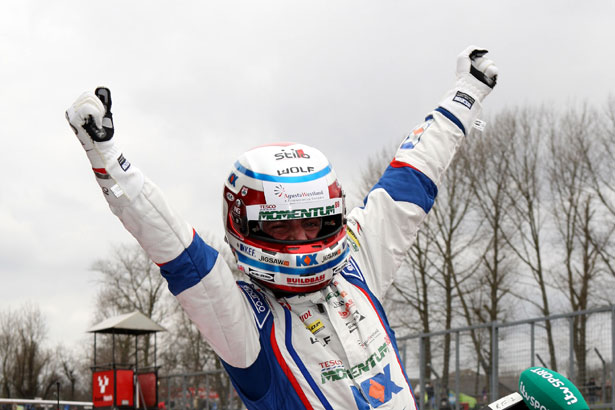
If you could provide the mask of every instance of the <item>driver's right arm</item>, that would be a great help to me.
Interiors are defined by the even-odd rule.
[[[159,265],[171,291],[214,350],[224,361],[235,367],[244,368],[255,362],[260,350],[259,337],[251,309],[234,280],[229,268],[217,251],[205,243],[191,226],[182,219],[168,204],[159,188],[125,157],[115,143],[109,89],[99,87],[95,94],[88,92],[81,95],[66,112],[66,117],[86,152],[96,178],[112,211],[145,250],[153,262]]]

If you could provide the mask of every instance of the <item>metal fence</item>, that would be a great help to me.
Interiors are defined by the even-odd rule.
[[[533,366],[542,366],[558,372],[568,378],[578,387],[592,409],[609,408],[615,409],[615,383],[615,367],[612,362],[615,355],[615,305],[583,311],[505,323],[491,323],[399,338],[398,343],[401,355],[421,409],[455,409],[479,407],[517,390],[519,376],[522,371]],[[551,327],[554,355],[550,355],[546,327]],[[579,340],[579,332],[574,330],[580,322],[584,322],[586,337]],[[575,350],[575,343],[583,343],[584,359]],[[477,345],[487,360],[481,362],[477,353]],[[445,375],[445,358],[448,358],[448,371]]]
[[[398,338],[398,347],[421,410],[456,410],[478,408],[518,389],[519,376],[523,370],[533,366],[543,366],[560,373],[575,383],[588,402],[591,409],[611,408],[615,410],[615,383],[615,367],[612,362],[615,355],[615,305],[583,311],[505,323],[493,323],[459,328],[443,331]],[[195,373],[168,375],[159,377],[159,401],[164,409],[236,410],[245,408],[230,383],[227,374],[222,370]],[[574,323],[582,316],[586,320],[585,354],[586,361],[583,369],[579,369],[579,361],[575,349]],[[488,360],[488,366],[479,362],[476,350],[477,344],[487,358],[492,351],[495,360]],[[551,328],[554,351],[553,357],[549,352],[547,334],[547,322]],[[444,357],[449,359],[449,374],[444,374]],[[431,345],[431,360],[427,360],[427,345]],[[450,341],[450,349],[446,349],[447,337]],[[473,338],[480,341],[475,345]],[[428,369],[431,377],[427,379]]]
[[[225,371],[221,370],[179,374],[173,374],[159,377],[159,408],[171,410],[187,409],[200,410],[237,410],[245,408],[235,391]]]

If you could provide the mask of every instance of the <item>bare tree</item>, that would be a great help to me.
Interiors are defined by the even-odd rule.
[[[159,267],[155,265],[138,245],[130,246],[116,246],[111,257],[107,259],[101,259],[94,262],[91,268],[101,274],[99,281],[100,289],[97,296],[97,309],[95,321],[100,321],[107,318],[135,311],[139,311],[157,323],[165,322],[169,310],[170,296],[164,279],[160,274]],[[115,335],[115,352],[119,357],[119,363],[129,363],[134,355],[134,337],[127,335]],[[153,339],[151,335],[140,337],[144,342],[139,344],[140,349],[139,360],[145,368],[153,365],[152,349]],[[100,357],[110,362],[111,351],[108,342],[100,351]]]
[[[54,366],[58,375],[58,380],[61,384],[61,391],[63,399],[72,400],[81,400],[86,399],[85,393],[89,391],[90,387],[88,382],[90,379],[90,374],[89,367],[85,373],[82,368],[81,364],[86,355],[79,355],[78,349],[70,349],[62,345],[58,345],[54,351],[53,360]]]
[[[16,354],[17,345],[16,340],[15,329],[17,329],[17,316],[10,310],[4,312],[0,312],[0,385],[1,387],[0,394],[5,397],[12,397],[14,392],[11,373],[12,371],[12,359]]]
[[[592,137],[596,140],[597,148],[590,151],[584,151],[586,155],[585,159],[591,181],[591,186],[606,211],[602,222],[611,235],[615,229],[615,166],[615,149],[613,145],[615,138],[615,97],[611,96],[608,100],[598,122],[599,126],[592,127],[593,133]],[[615,244],[606,244],[604,248],[600,248],[601,258],[606,270],[610,273],[611,277],[615,279]],[[612,291],[603,296],[607,303],[613,303]]]
[[[35,305],[26,304],[14,313],[10,311],[0,314],[0,347],[2,355],[2,387],[3,393],[10,397],[24,398],[47,397],[49,393],[50,383],[57,378],[51,365],[51,354],[44,345],[47,337],[47,330],[44,319],[39,309]]]
[[[601,253],[612,236],[608,229],[605,231],[599,208],[599,199],[594,190],[588,188],[592,177],[586,159],[593,157],[592,152],[596,149],[593,128],[595,114],[585,106],[580,110],[571,110],[564,115],[550,135],[550,146],[553,153],[549,169],[550,184],[553,195],[553,212],[559,236],[559,247],[562,251],[561,271],[556,273],[560,290],[566,296],[571,309],[575,311],[584,310],[591,306],[592,287],[596,285],[601,272],[600,261]],[[576,316],[573,323],[574,346],[578,371],[576,383],[585,384],[586,360],[586,339],[587,315]]]
[[[471,288],[464,287],[465,283],[471,278],[478,265],[475,253],[471,251],[471,247],[478,241],[478,237],[482,223],[472,217],[473,193],[471,187],[471,180],[465,166],[468,151],[463,146],[457,154],[456,158],[452,161],[440,186],[438,196],[425,225],[426,234],[433,245],[428,254],[435,271],[432,276],[438,289],[438,300],[431,304],[431,309],[443,312],[441,322],[444,329],[451,329],[456,319],[458,319],[459,291],[467,291]],[[448,391],[450,368],[451,346],[451,334],[447,333],[444,337],[443,346],[442,380],[445,391]]]
[[[93,269],[101,274],[99,282],[101,287],[97,300],[99,311],[97,320],[137,310],[166,327],[170,331],[160,338],[160,363],[162,367],[162,373],[195,372],[206,370],[221,370],[222,366],[209,344],[204,341],[198,330],[183,311],[167,289],[166,282],[160,273],[159,267],[153,263],[138,245],[132,246],[116,246],[112,258],[96,261],[93,265]],[[134,358],[134,342],[131,335],[115,335],[116,350],[116,362],[128,363]],[[244,279],[243,275],[235,266],[235,260],[227,245],[204,231],[204,240],[218,250],[233,272],[237,280]],[[140,361],[144,358],[144,368],[153,365],[151,353],[151,339],[146,338],[145,344],[141,346]],[[227,397],[221,393],[229,390],[228,380],[220,374],[214,378],[213,386],[220,394],[222,401]],[[111,352],[107,343],[107,348],[99,349],[98,355],[110,361]]]
[[[553,294],[558,291],[566,296],[571,308],[577,310],[589,308],[598,288],[610,289],[615,276],[615,205],[615,166],[615,151],[612,143],[615,137],[615,99],[611,98],[600,120],[587,109],[571,111],[562,116],[534,108],[506,111],[495,117],[486,133],[470,135],[446,174],[435,204],[408,255],[408,269],[398,276],[387,296],[387,303],[393,302],[392,315],[401,325],[419,332],[430,332],[437,323],[447,330],[459,317],[469,325],[507,321],[520,300],[535,307],[546,317],[553,313]],[[494,359],[492,334],[489,330],[472,332],[472,341],[479,365],[489,380]],[[390,159],[385,150],[377,157],[372,158],[363,172],[359,195],[364,196],[378,179]],[[585,355],[585,319],[577,318],[574,325],[574,339],[580,382],[584,381]],[[557,364],[551,322],[545,324],[551,367],[557,370]],[[442,374],[447,375],[450,340],[442,344],[444,358]],[[426,355],[433,354],[434,345],[430,345]],[[604,292],[612,304],[612,292]]]
[[[415,243],[409,251],[407,260],[405,264],[406,268],[401,268],[403,274],[398,276],[387,293],[386,298],[390,304],[392,316],[406,328],[417,333],[431,333],[434,320],[430,306],[430,295],[433,296],[433,287],[432,283],[433,267],[428,257],[430,242],[424,232],[419,231]],[[431,363],[432,349],[431,338],[423,339],[424,345],[425,363]],[[431,366],[425,369],[425,377],[431,378]]]
[[[507,156],[510,179],[506,193],[510,207],[504,210],[507,214],[506,222],[509,227],[502,231],[503,238],[530,275],[532,282],[531,289],[537,289],[539,293],[538,297],[531,291],[527,297],[528,289],[524,288],[514,291],[515,296],[536,307],[543,316],[549,316],[552,312],[549,302],[551,276],[546,266],[544,254],[548,245],[544,227],[546,223],[544,201],[549,199],[546,169],[542,166],[551,153],[546,146],[546,136],[552,114],[540,109],[527,108],[522,110],[510,111],[503,114],[507,121],[500,121],[501,127],[499,131],[503,137],[515,142]],[[547,320],[545,326],[551,369],[557,370],[557,361],[551,321]],[[520,272],[520,276],[526,275]]]
[[[473,196],[473,217],[476,223],[481,223],[480,239],[473,244],[473,252],[479,252],[480,263],[471,277],[465,284],[460,282],[460,278],[453,276],[460,300],[462,313],[467,325],[491,323],[507,320],[512,303],[507,303],[506,299],[510,297],[514,271],[511,256],[511,252],[503,234],[506,224],[506,210],[510,205],[510,199],[506,194],[508,185],[511,181],[508,157],[514,143],[501,132],[507,121],[506,116],[497,116],[483,134],[476,134],[466,142],[467,155],[463,156],[464,168],[469,172],[470,186]],[[484,370],[488,382],[492,372],[492,364],[495,359],[492,349],[492,334],[479,331],[472,331],[471,335],[478,362]],[[485,343],[485,337],[489,342]]]
[[[615,168],[612,163],[615,163],[615,147],[612,145],[615,140],[615,96],[611,96],[607,102],[600,118],[599,127],[591,127],[594,132],[592,138],[596,139],[597,149],[585,158],[589,169],[592,185],[599,199],[603,204],[611,215],[615,217]]]

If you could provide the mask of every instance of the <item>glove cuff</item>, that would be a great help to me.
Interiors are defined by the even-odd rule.
[[[493,89],[486,84],[480,81],[470,74],[465,74],[457,78],[456,87],[471,95],[478,100],[482,102],[486,97]]]

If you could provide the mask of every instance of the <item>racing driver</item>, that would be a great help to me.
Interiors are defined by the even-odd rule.
[[[104,87],[82,94],[65,114],[86,152],[97,181],[111,209],[160,269],[171,291],[219,357],[247,409],[416,409],[416,403],[394,337],[380,302],[413,241],[418,228],[434,202],[442,175],[481,110],[481,103],[496,84],[497,69],[481,47],[470,46],[457,57],[455,84],[431,113],[401,143],[390,165],[364,200],[364,206],[346,213],[342,188],[328,159],[315,148],[295,143],[277,143],[248,150],[232,165],[223,190],[223,214],[226,238],[245,280],[236,282],[229,268],[217,251],[203,241],[199,234],[171,208],[158,188],[133,165],[115,144],[110,92]]]

